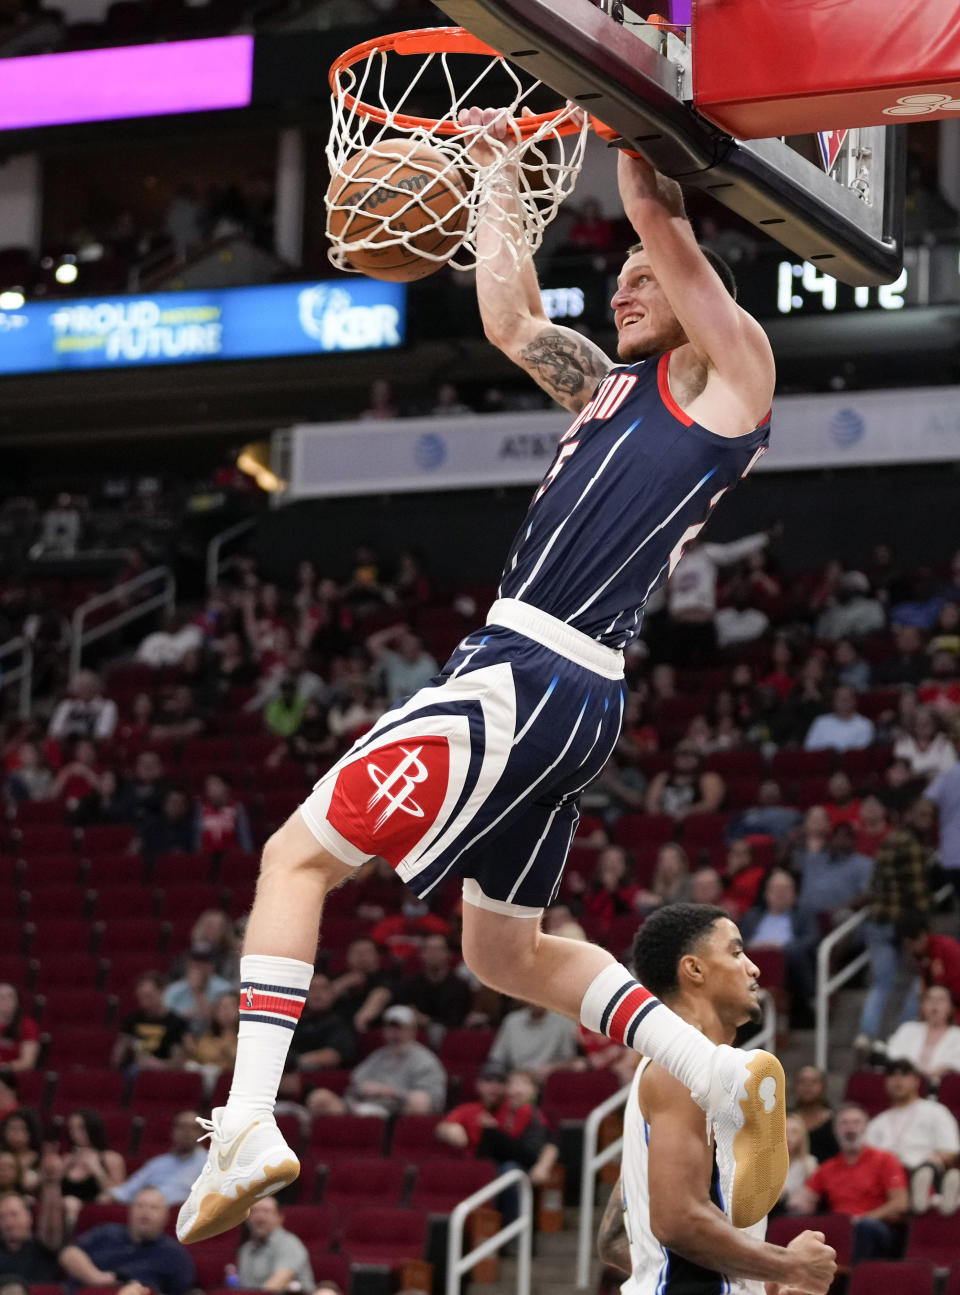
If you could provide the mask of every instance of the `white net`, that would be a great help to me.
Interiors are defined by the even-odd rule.
[[[355,63],[332,72],[332,124],[326,152],[331,181],[327,196],[327,232],[330,261],[341,270],[354,271],[349,254],[398,247],[424,259],[465,271],[498,260],[497,278],[504,278],[502,250],[508,248],[513,264],[540,248],[546,228],[574,187],[582,165],[589,121],[570,101],[549,112],[533,113],[542,84],[499,55],[440,51],[398,52],[387,37],[383,46],[368,47]],[[449,197],[438,214],[411,183],[395,142],[400,138],[442,153],[443,164],[430,181],[431,193],[441,184]],[[461,125],[461,113],[478,106],[502,110],[507,139],[499,139],[483,125]],[[497,238],[481,234],[495,194]],[[435,116],[411,116],[419,91]],[[404,230],[402,216],[416,207],[415,233]],[[407,199],[402,206],[390,200],[388,214],[377,214],[385,196]],[[377,177],[364,187],[356,177],[373,170]],[[436,29],[439,44],[448,39],[452,29]],[[426,250],[433,232],[439,251]],[[452,229],[460,239],[451,257]]]

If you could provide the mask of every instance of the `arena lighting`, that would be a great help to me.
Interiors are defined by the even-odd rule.
[[[54,276],[57,282],[66,285],[75,282],[78,276],[78,270],[76,264],[69,262],[64,262],[57,267]]]
[[[25,303],[25,296],[20,290],[14,289],[0,292],[0,310],[16,310],[21,308]]]
[[[267,493],[276,493],[286,488],[287,483],[276,475],[269,467],[269,442],[261,441],[246,445],[237,458],[236,465],[240,470],[254,479],[259,487]]]

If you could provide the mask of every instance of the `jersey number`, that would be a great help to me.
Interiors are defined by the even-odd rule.
[[[638,379],[635,374],[619,373],[606,376],[600,383],[595,393],[560,439],[556,456],[534,497],[534,502],[538,501],[558,474],[563,464],[572,454],[580,442],[571,438],[585,422],[591,419],[605,419],[611,417],[623,404]]]
[[[707,516],[699,523],[687,527],[669,555],[668,580],[673,574],[675,569],[682,557],[686,546],[690,541],[698,536],[719,500],[729,487],[724,487],[712,497],[709,504]],[[750,460],[741,475],[740,481],[746,477],[766,450],[767,446],[760,446]]]

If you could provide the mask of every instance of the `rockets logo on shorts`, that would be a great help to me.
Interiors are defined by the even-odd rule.
[[[379,855],[395,866],[413,849],[434,823],[445,798],[449,779],[450,753],[447,737],[431,735],[391,743],[378,747],[346,766],[337,777],[326,818],[337,832],[358,849],[373,855]]]

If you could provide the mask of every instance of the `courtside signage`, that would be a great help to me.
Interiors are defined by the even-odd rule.
[[[0,310],[0,374],[86,369],[96,369],[386,349],[404,343],[407,292],[403,284],[360,279],[211,290],[28,303],[16,310]]]
[[[215,38],[29,56],[4,59],[0,87],[0,130],[19,130],[71,124],[248,107],[252,99],[254,39],[250,34]]]

